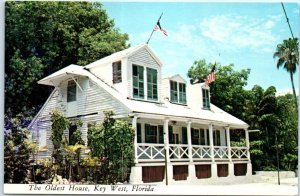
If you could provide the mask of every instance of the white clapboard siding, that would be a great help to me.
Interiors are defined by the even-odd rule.
[[[83,77],[78,79],[78,82],[82,89],[82,93],[78,87],[77,106],[77,113],[80,117],[76,118],[82,120],[83,126],[79,128],[82,132],[82,137],[85,142],[87,142],[87,124],[90,122],[97,122],[101,123],[104,117],[104,111],[112,111],[116,114],[123,114],[129,112],[125,106],[114,98],[107,92],[102,88],[92,81],[87,78]],[[39,153],[38,157],[50,157],[53,149],[53,145],[51,139],[51,121],[50,117],[52,112],[56,109],[61,110],[68,109],[65,107],[66,103],[66,93],[67,89],[66,87],[67,81],[61,83],[61,85],[55,93],[54,93],[37,118],[36,123],[38,123],[36,127],[37,131],[47,131],[47,151]],[[64,130],[64,135],[69,138],[68,130]]]
[[[162,92],[161,90],[162,94],[162,101],[165,101],[170,100],[170,80],[168,78],[164,78],[162,81]]]
[[[154,67],[160,67],[158,63],[157,62],[147,50],[148,49],[143,48],[137,51],[132,55],[128,58],[131,62],[140,62],[144,64],[153,66]]]
[[[124,106],[123,104],[122,104],[114,98],[110,94],[100,87],[95,84],[91,86],[93,87],[88,88],[87,91],[86,105],[85,109],[84,114],[99,113],[99,115],[102,115],[103,111],[107,111],[110,110],[114,112],[116,114],[122,114],[128,112]]]
[[[49,120],[50,118],[50,114],[57,106],[57,102],[59,95],[59,93],[56,89],[54,93],[52,96],[49,100],[48,102],[42,110],[38,118],[39,119],[45,120]]]

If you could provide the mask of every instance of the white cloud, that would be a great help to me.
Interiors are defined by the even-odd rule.
[[[268,51],[273,50],[274,44],[277,40],[277,36],[272,33],[272,29],[275,25],[277,18],[260,19],[247,17],[243,16],[233,15],[218,15],[210,17],[203,19],[200,23],[200,27],[202,35],[216,43],[228,49],[235,50],[246,48],[251,49],[254,51],[259,50]]]

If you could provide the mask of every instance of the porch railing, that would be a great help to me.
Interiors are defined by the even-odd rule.
[[[228,147],[224,146],[215,146],[214,149],[214,158],[217,159],[228,159]]]
[[[199,160],[206,160],[211,159],[211,150],[210,146],[196,145],[192,145],[192,155],[193,159],[197,160],[201,159]]]
[[[231,147],[231,156],[232,160],[248,160],[249,156],[248,158],[248,151],[247,147]]]
[[[164,161],[165,159],[164,144],[160,144],[138,143],[137,148],[137,157],[138,161]],[[189,148],[187,144],[169,144],[169,157],[170,161],[189,161]],[[204,161],[212,160],[211,154],[211,150],[210,146],[198,145],[192,145],[192,151],[191,155],[193,160],[199,161],[203,160]],[[248,151],[247,147],[231,147],[231,159],[234,161],[246,161],[249,159],[248,155]],[[229,152],[227,146],[214,146],[214,158],[217,160],[229,160]]]
[[[170,144],[169,147],[170,147],[169,150],[169,154],[170,160],[175,160],[173,161],[178,160],[176,161],[184,160],[188,160],[188,145],[182,144]]]
[[[164,144],[155,144],[139,143],[137,149],[137,159],[140,160],[148,160],[159,161],[164,160],[165,155],[164,154]]]

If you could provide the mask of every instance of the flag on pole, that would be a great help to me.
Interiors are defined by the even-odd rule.
[[[168,34],[166,30],[162,29],[159,21],[158,21],[154,28],[154,31],[160,31],[166,36],[168,36]]]
[[[208,85],[213,82],[215,81],[215,68],[216,62],[213,66],[211,71],[209,75],[208,74],[206,81],[205,79],[205,84]]]

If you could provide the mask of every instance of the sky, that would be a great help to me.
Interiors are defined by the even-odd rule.
[[[188,81],[187,72],[195,60],[205,59],[209,63],[219,62],[222,65],[234,64],[234,68],[237,72],[242,69],[251,69],[246,89],[250,89],[257,84],[266,89],[270,86],[275,86],[279,93],[291,90],[290,74],[285,69],[276,69],[276,60],[272,57],[277,45],[282,42],[282,40],[290,38],[291,34],[280,2],[263,3],[263,2],[250,3],[234,2],[213,3],[197,2],[104,2],[103,6],[110,18],[114,20],[116,26],[121,32],[129,35],[129,43],[133,46],[144,43],[146,43],[161,13],[163,13],[160,23],[162,28],[168,32],[168,37],[158,31],[154,32],[149,44],[150,47],[164,64],[162,70],[163,76],[167,77],[172,75],[179,74]],[[299,4],[291,2],[284,4],[294,36],[299,38]],[[299,87],[299,74],[298,70],[294,76],[295,87],[298,92]]]

